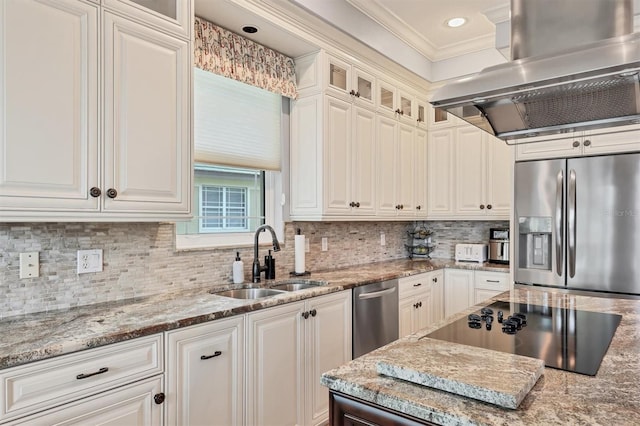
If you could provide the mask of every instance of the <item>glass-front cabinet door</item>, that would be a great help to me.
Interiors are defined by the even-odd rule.
[[[192,2],[187,0],[104,0],[104,5],[108,8],[126,13],[139,19],[151,25],[161,28],[183,38],[191,38],[191,6]]]
[[[449,127],[458,124],[458,121],[456,117],[448,113],[444,109],[435,108],[428,103],[427,109],[429,124],[429,128],[444,127]]]
[[[378,80],[378,91],[377,89],[378,97],[377,103],[378,107],[378,111],[394,115],[396,114],[397,107],[396,106],[396,88],[392,85],[383,81]]]
[[[416,100],[415,105],[416,112],[416,116],[415,118],[417,126],[424,128],[426,128],[426,122],[427,106],[425,102],[423,102]]]
[[[374,97],[375,93],[375,78],[371,75],[358,68],[354,67],[353,70],[353,87],[354,93],[352,93],[356,101],[364,106],[372,108],[375,103]]]
[[[399,96],[398,114],[403,118],[408,121],[413,121],[413,106],[414,100],[413,96],[400,92],[398,98]]]

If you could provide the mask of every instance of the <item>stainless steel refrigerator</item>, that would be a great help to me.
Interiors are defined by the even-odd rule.
[[[640,294],[640,154],[629,154],[519,162],[515,166],[515,270],[515,283],[563,287],[582,290],[634,294]]]

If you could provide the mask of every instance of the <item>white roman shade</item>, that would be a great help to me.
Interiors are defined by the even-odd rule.
[[[194,153],[196,163],[203,163],[264,170],[281,170],[281,128],[282,96],[277,94],[196,68],[194,68]]]

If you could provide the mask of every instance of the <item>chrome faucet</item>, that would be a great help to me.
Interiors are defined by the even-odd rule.
[[[261,281],[260,278],[261,273],[266,270],[267,266],[261,267],[259,260],[258,248],[259,240],[259,234],[265,230],[269,230],[272,236],[273,247],[273,251],[276,252],[280,251],[280,245],[274,230],[271,226],[265,224],[257,228],[255,233],[254,248],[254,257],[252,271],[252,283],[258,283]]]

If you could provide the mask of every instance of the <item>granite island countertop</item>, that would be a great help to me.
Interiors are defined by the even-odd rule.
[[[388,349],[401,344],[403,356],[410,358],[417,355],[411,353],[409,342],[424,342],[425,335],[482,307],[477,305],[455,316],[354,360],[323,375],[322,383],[331,389],[413,417],[438,424],[451,425],[537,425],[596,424],[640,425],[640,300],[612,299],[574,295],[563,292],[517,288],[486,301],[481,306],[486,306],[497,300],[563,307],[573,304],[574,309],[621,314],[622,319],[596,376],[589,376],[546,367],[544,373],[518,407],[514,410],[378,374],[376,367],[379,362],[393,363],[388,354],[399,353]],[[439,341],[439,345],[449,345],[452,355],[462,346],[474,350],[468,346]],[[486,381],[494,381],[503,379],[497,364],[494,372]],[[484,356],[478,363],[492,362]],[[473,374],[473,366],[469,366],[469,374]]]
[[[404,259],[360,265],[346,268],[314,272],[301,280],[323,281],[327,284],[311,289],[287,293],[265,299],[253,300],[233,299],[210,294],[211,289],[221,290],[240,287],[213,282],[210,286],[177,293],[167,293],[115,302],[111,302],[53,311],[16,316],[0,320],[0,369],[118,342],[253,311],[306,299],[371,283],[446,268],[460,268],[507,272],[509,266],[489,264],[469,264],[457,263],[451,260],[415,260]],[[287,278],[263,283],[263,287],[291,279]]]

